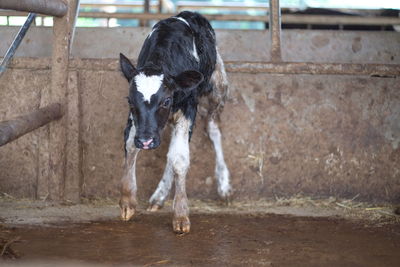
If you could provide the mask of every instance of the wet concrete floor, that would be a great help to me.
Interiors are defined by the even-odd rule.
[[[213,215],[195,214],[191,216],[192,228],[190,235],[176,236],[172,231],[170,214],[141,214],[132,221],[126,223],[117,220],[75,224],[54,225],[54,227],[22,226],[0,228],[0,237],[9,240],[18,236],[21,241],[11,244],[12,248],[20,257],[19,259],[2,261],[10,264],[43,261],[57,262],[70,261],[81,263],[97,263],[117,265],[122,264],[144,266],[304,266],[400,266],[400,225],[367,226],[360,222],[353,222],[341,219],[321,217],[316,218],[266,214],[262,215]]]

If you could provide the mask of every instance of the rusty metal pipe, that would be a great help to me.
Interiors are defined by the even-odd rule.
[[[60,104],[55,103],[27,114],[15,118],[7,121],[0,122],[0,146],[2,146],[40,127],[45,125],[50,122],[61,118],[63,115],[63,111]]]
[[[68,6],[61,0],[0,0],[0,9],[10,9],[20,11],[24,11],[60,17],[64,16],[67,12]]]

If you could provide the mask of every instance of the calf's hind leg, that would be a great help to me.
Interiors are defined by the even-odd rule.
[[[217,124],[212,118],[208,122],[208,133],[211,140],[213,144],[216,156],[215,177],[216,175],[218,194],[222,200],[229,204],[231,200],[232,192],[232,188],[230,182],[230,174],[225,162],[223,152],[221,140],[221,133]]]
[[[152,211],[153,212],[158,210],[163,206],[165,201],[169,194],[172,184],[174,173],[172,164],[170,160],[167,160],[167,163],[161,180],[158,185],[156,190],[151,197],[149,201],[150,205],[148,209],[148,211]]]
[[[221,112],[222,112],[229,90],[227,78],[223,62],[218,52],[217,53],[217,60],[215,70],[211,77],[211,81],[213,88],[213,90],[209,97],[209,108],[207,129],[210,140],[212,141],[216,157],[216,161],[215,174],[218,188],[217,188],[220,198],[228,204],[231,200],[232,194],[233,192],[230,181],[230,174],[225,162],[224,157],[221,139],[221,133],[217,123]]]

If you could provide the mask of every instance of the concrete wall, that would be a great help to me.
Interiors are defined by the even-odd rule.
[[[282,32],[282,52],[284,61],[305,62],[336,62],[359,63],[389,63],[400,64],[400,34],[396,32],[365,32],[331,31],[286,30]],[[78,28],[74,42],[74,46],[72,50],[72,56],[79,58],[116,58],[119,52],[124,52],[129,58],[136,58],[143,42],[150,30],[146,28]],[[269,61],[269,55],[270,45],[268,32],[259,30],[250,31],[230,30],[218,30],[217,37],[221,54],[224,60],[233,61]],[[51,57],[52,28],[33,27],[28,32],[16,54],[17,56],[30,57]],[[4,54],[18,31],[19,27],[1,27],[0,55]]]
[[[221,126],[224,135],[223,144],[237,199],[256,199],[276,196],[288,196],[300,193],[317,197],[326,196],[353,197],[357,195],[363,200],[400,202],[400,78],[382,78],[362,76],[256,74],[230,73],[231,95],[225,109]],[[90,198],[118,197],[118,183],[122,173],[123,157],[123,142],[122,133],[127,119],[127,83],[118,71],[97,60],[97,68],[90,64],[72,69],[70,75],[77,92],[79,121],[79,150],[81,154],[80,171],[74,179],[78,179],[82,196]],[[289,31],[283,33],[286,41],[285,59],[296,61],[328,61],[333,62],[400,63],[399,33],[361,33],[318,31]],[[41,145],[47,137],[48,127],[44,127],[0,148],[0,191],[18,197],[56,197],[51,195],[52,182],[41,179],[46,169],[41,161],[40,152]],[[48,93],[50,72],[46,67],[32,68],[28,65],[36,64],[40,59],[26,60],[26,67],[20,64],[7,72],[0,80],[0,121],[39,108],[42,95]],[[93,39],[93,35],[105,34],[97,29],[78,29],[74,53],[76,57],[115,58],[120,50],[135,58],[139,44],[129,45],[134,40],[145,37],[146,29],[106,29],[107,35]],[[215,182],[213,178],[214,155],[204,129],[205,125],[201,115],[205,112],[201,108],[191,145],[191,167],[187,181],[189,198],[216,198]],[[221,52],[226,60],[268,60],[268,33],[263,31],[218,31]],[[145,200],[149,197],[162,174],[167,150],[167,141],[158,150],[141,152],[138,161],[138,178],[139,196]],[[25,46],[19,53],[23,56],[31,56],[35,53],[48,57],[48,51],[34,46],[48,34],[48,30],[33,29],[38,33],[28,41],[33,48],[29,49]],[[9,35],[13,28],[0,29],[1,37],[4,30]],[[59,181],[63,186],[68,185],[68,181]],[[168,129],[164,138],[169,139]]]

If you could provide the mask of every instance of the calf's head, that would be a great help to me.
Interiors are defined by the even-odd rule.
[[[175,76],[168,75],[162,71],[162,66],[154,66],[137,69],[134,66],[123,54],[120,54],[120,66],[123,73],[129,83],[129,90],[128,101],[130,109],[131,118],[133,119],[136,130],[134,141],[135,146],[140,149],[153,149],[158,147],[161,142],[160,137],[161,133],[167,122],[173,103],[175,92],[182,91],[188,93],[196,88],[203,80],[203,74],[193,70],[185,71]]]

